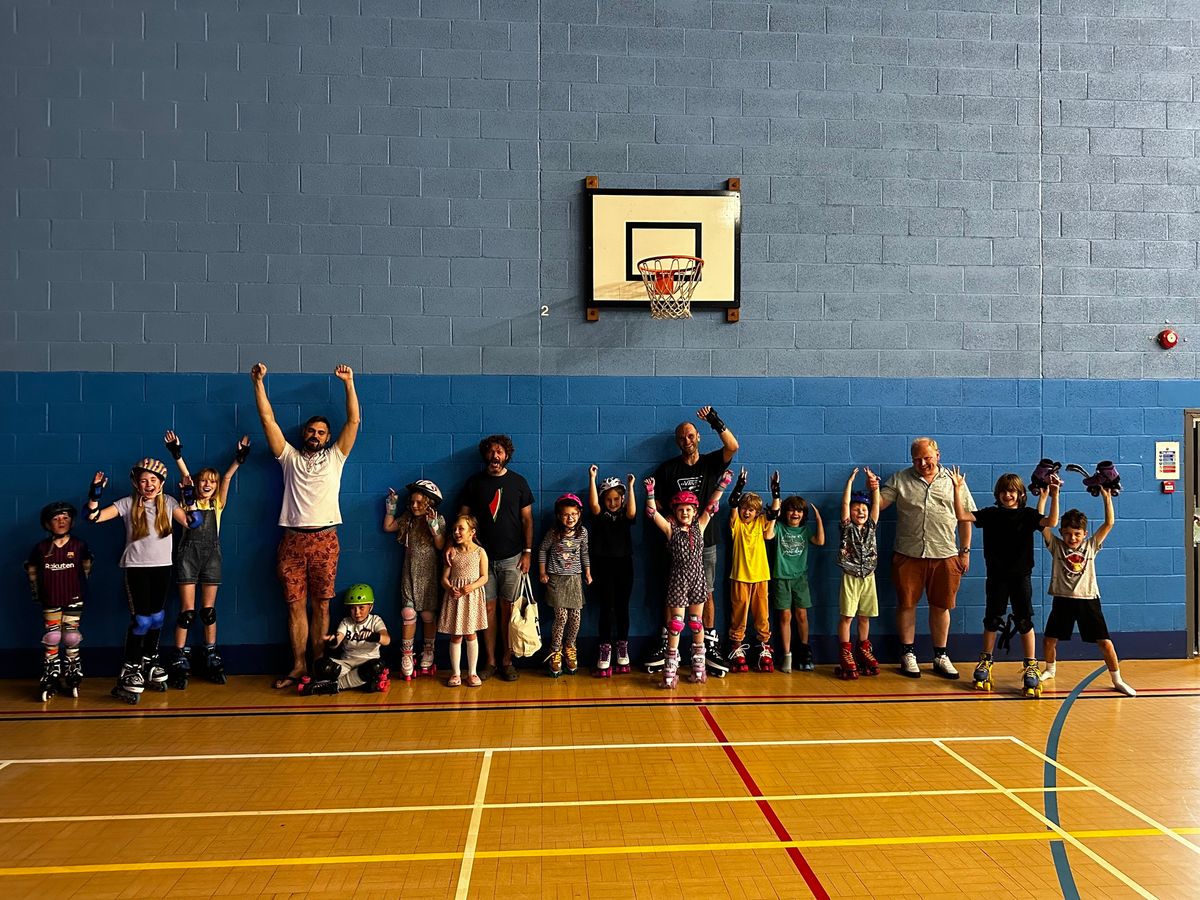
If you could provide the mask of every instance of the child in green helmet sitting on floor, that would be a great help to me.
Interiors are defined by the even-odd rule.
[[[335,694],[342,690],[363,687],[369,692],[386,692],[389,686],[389,671],[383,663],[380,647],[390,644],[390,636],[383,620],[372,612],[374,601],[373,589],[367,584],[355,584],[346,590],[343,602],[349,615],[342,619],[334,633],[325,636],[328,653],[314,664],[316,679],[303,677],[298,686],[300,695]]]

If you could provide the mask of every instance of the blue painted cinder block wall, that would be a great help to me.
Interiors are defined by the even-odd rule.
[[[1200,386],[1191,382],[932,379],[451,376],[363,376],[356,379],[364,413],[362,432],[343,477],[340,588],[362,580],[375,586],[381,615],[396,623],[395,588],[401,553],[380,527],[383,494],[420,476],[434,479],[448,495],[479,465],[476,444],[494,430],[512,434],[517,450],[513,465],[534,487],[539,538],[557,494],[585,489],[588,464],[597,463],[603,473],[644,475],[676,451],[670,437],[674,426],[708,402],[718,407],[742,444],[736,462],[750,470],[750,486],[763,490],[770,470],[779,467],[786,491],[802,493],[820,505],[832,542],[813,556],[814,634],[826,642],[835,629],[838,574],[833,551],[841,488],[851,467],[869,465],[886,474],[906,464],[910,437],[929,432],[940,439],[945,462],[965,467],[978,502],[987,503],[995,478],[1003,471],[1026,473],[1041,455],[1092,465],[1098,458],[1118,458],[1125,490],[1117,502],[1118,524],[1098,562],[1108,620],[1126,655],[1169,656],[1183,654],[1183,498],[1154,493],[1153,442],[1181,437],[1182,409]],[[106,502],[122,495],[130,463],[146,454],[162,456],[161,431],[170,426],[183,434],[189,464],[226,464],[237,435],[250,432],[255,452],[238,474],[223,528],[226,576],[218,600],[221,639],[244,669],[261,670],[284,636],[280,593],[273,574],[279,500],[279,470],[265,449],[246,375],[161,375],[82,373],[0,375],[0,414],[15,427],[5,438],[0,477],[5,486],[0,531],[4,593],[0,647],[34,652],[40,634],[37,607],[24,601],[23,554],[38,537],[37,512],[49,497],[81,502],[92,473],[101,468],[113,476]],[[119,524],[79,526],[97,554],[97,564],[83,624],[88,647],[116,646],[128,620],[116,565],[124,534]],[[308,414],[327,413],[337,426],[342,416],[342,386],[330,376],[270,375],[267,382],[280,423],[291,432]],[[977,549],[953,620],[954,647],[965,656],[973,653],[982,615],[983,558]],[[645,588],[644,558],[656,541],[642,543],[633,602],[635,635],[655,633],[661,600]],[[881,635],[891,634],[894,605],[886,564],[879,573],[883,611],[874,628]],[[1081,490],[1076,478],[1063,501],[1098,517],[1101,504]],[[1044,622],[1044,565],[1039,554],[1035,592]],[[595,609],[585,615],[584,641],[595,633]],[[885,513],[881,549],[891,545],[891,517]],[[705,449],[715,448],[717,439],[702,425]]]

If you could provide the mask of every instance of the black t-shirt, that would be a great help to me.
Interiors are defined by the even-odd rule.
[[[979,509],[975,512],[976,524],[983,532],[984,557],[989,575],[1022,575],[1031,573],[1034,565],[1033,537],[1038,532],[1042,514],[1032,507],[1009,509],[997,506]]]
[[[478,521],[477,541],[486,551],[490,560],[506,559],[522,553],[527,547],[520,510],[533,505],[533,495],[525,479],[511,470],[500,476],[493,476],[485,472],[476,473],[467,480],[459,496],[459,508],[466,506]]]
[[[700,455],[696,465],[687,465],[680,455],[661,464],[655,471],[656,500],[660,509],[666,517],[670,518],[670,504],[673,497],[681,491],[691,491],[697,495],[701,509],[708,501],[727,465],[723,448]],[[718,529],[711,522],[705,530],[704,547],[716,546]]]
[[[590,528],[590,553],[592,557],[632,557],[632,533],[633,521],[626,516],[625,508],[623,504],[621,509],[615,514],[602,509],[599,515],[593,516]]]

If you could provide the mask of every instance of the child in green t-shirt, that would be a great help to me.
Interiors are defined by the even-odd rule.
[[[823,524],[818,508],[800,496],[794,494],[782,502],[780,521],[776,523],[774,546],[771,558],[772,579],[770,585],[772,606],[780,613],[779,628],[782,639],[783,652],[780,665],[780,672],[792,672],[792,658],[791,647],[793,617],[798,633],[797,668],[810,672],[814,667],[809,640],[809,627],[807,611],[812,606],[808,578],[808,545],[823,546],[825,538]],[[808,521],[811,509],[813,522]]]

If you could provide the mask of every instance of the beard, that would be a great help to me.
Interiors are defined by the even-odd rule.
[[[304,448],[307,453],[317,453],[326,448],[328,442],[322,441],[318,438],[314,437],[308,437],[304,443]]]

